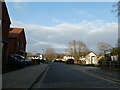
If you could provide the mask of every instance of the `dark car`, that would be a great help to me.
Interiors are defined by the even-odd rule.
[[[64,61],[63,60],[59,60],[59,62],[64,63]]]
[[[15,54],[13,54],[9,56],[8,61],[8,65],[11,66],[25,66],[25,57],[24,57],[21,55]]]
[[[26,58],[25,61],[25,65],[28,65],[26,66],[32,65],[32,59],[30,59]]]
[[[60,62],[61,63],[65,61],[60,60],[54,60],[54,62]]]
[[[11,55],[11,56],[8,57],[8,65],[11,66],[15,66],[19,63],[20,63],[17,59],[17,58]]]
[[[74,64],[74,59],[68,59],[66,62],[66,64]]]
[[[57,62],[57,60],[53,60],[53,62]]]

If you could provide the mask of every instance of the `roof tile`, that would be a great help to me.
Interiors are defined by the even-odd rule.
[[[18,37],[20,34],[24,29],[25,28],[10,28],[11,31],[9,31],[9,37]]]

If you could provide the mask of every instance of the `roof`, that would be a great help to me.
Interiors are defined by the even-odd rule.
[[[102,56],[94,56],[97,57],[106,57],[104,56],[100,55]]]
[[[9,37],[16,37],[17,38],[24,29],[25,28],[10,28],[9,35]]]
[[[5,1],[6,0],[2,0],[2,2],[0,2],[0,6],[2,6],[1,9],[2,7],[2,14],[0,14],[0,19],[4,19],[2,20],[9,22],[11,25],[11,22],[8,11]],[[1,4],[2,4],[3,5],[1,5]]]
[[[41,55],[27,55],[27,57],[39,57]]]
[[[82,52],[81,55],[85,56],[89,54],[90,53],[92,52],[90,51],[84,51],[86,52]]]
[[[93,51],[84,51],[86,52],[82,52],[81,55],[84,56],[88,55],[90,53],[94,53],[96,55]]]

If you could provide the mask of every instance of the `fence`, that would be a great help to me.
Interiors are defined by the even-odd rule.
[[[101,65],[101,67],[105,68],[109,68],[120,69],[120,61],[105,61],[107,62],[102,62]]]

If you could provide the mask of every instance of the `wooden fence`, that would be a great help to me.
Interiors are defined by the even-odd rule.
[[[120,61],[105,61],[107,62],[102,62],[101,65],[101,67],[105,68],[109,68],[120,69]]]

